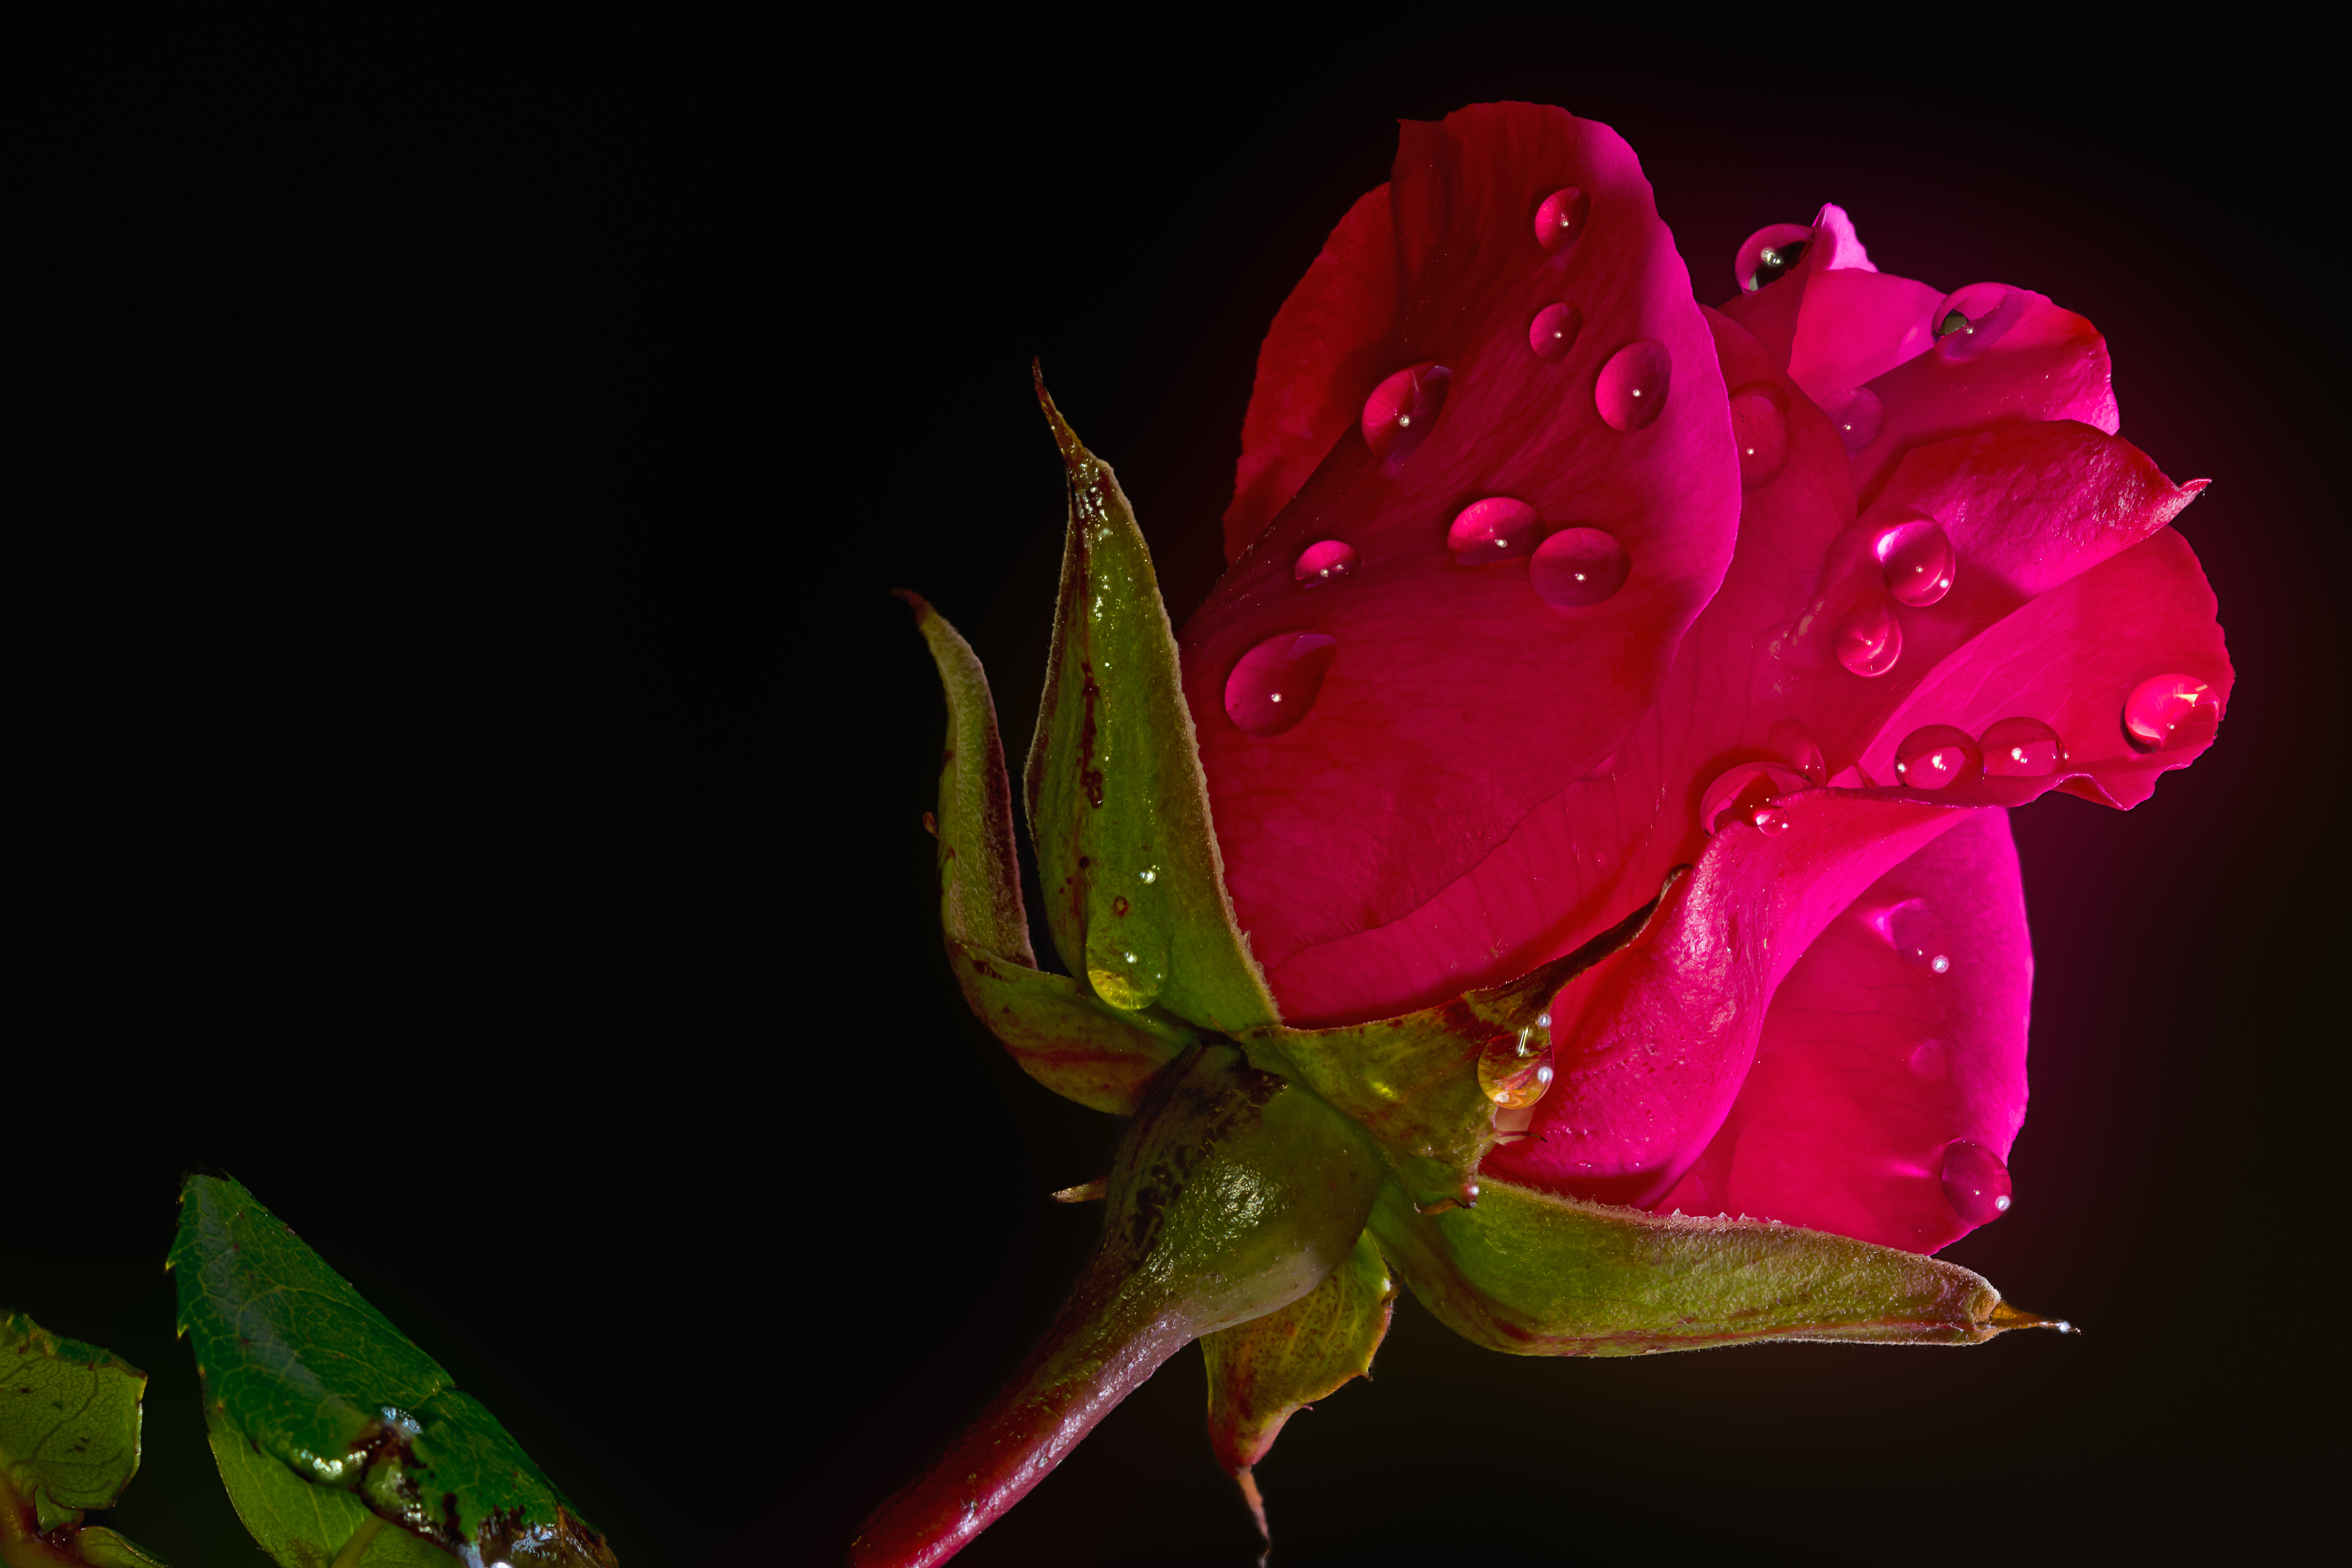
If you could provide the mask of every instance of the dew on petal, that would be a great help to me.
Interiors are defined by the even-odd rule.
[[[1816,785],[1825,785],[1829,778],[1829,772],[1824,755],[1811,733],[1794,720],[1784,719],[1772,725],[1768,741],[1769,748]]]
[[[1864,385],[1835,391],[1822,405],[1850,455],[1861,452],[1876,439],[1884,424],[1884,405],[1876,394]]]
[[[1564,358],[1570,351],[1582,324],[1580,314],[1573,305],[1556,303],[1546,307],[1537,314],[1530,325],[1528,337],[1531,350],[1542,360],[1556,362]]]
[[[1630,572],[1630,558],[1622,542],[1604,531],[1587,527],[1571,527],[1552,534],[1538,546],[1530,563],[1530,579],[1538,594],[1549,603],[1560,608],[1578,608],[1601,603],[1614,595],[1623,585]]]
[[[1786,831],[1790,825],[1790,819],[1785,809],[1776,805],[1767,805],[1759,807],[1750,815],[1750,821],[1759,831],[1768,837],[1776,837]]]
[[[1271,736],[1290,730],[1307,717],[1317,700],[1337,648],[1335,639],[1318,633],[1290,633],[1265,639],[1244,654],[1229,675],[1224,692],[1225,710],[1235,725],[1254,736]]]
[[[1883,528],[1873,543],[1874,552],[1882,567],[1888,591],[1900,604],[1919,608],[1938,602],[1949,593],[1954,582],[1955,558],[1948,535],[1932,519],[1916,518]]]
[[[1530,553],[1538,542],[1540,523],[1532,506],[1507,497],[1491,497],[1472,503],[1458,514],[1448,530],[1446,545],[1459,565],[1478,566],[1510,560]]]
[[[1428,434],[1442,411],[1453,374],[1446,366],[1427,363],[1402,369],[1383,380],[1365,402],[1360,421],[1362,436],[1375,456],[1388,463],[1401,462]]]
[[[1940,1082],[1948,1076],[1950,1061],[1950,1047],[1943,1041],[1930,1040],[1917,1045],[1908,1055],[1906,1065],[1912,1076],[1926,1082]]]
[[[1708,786],[1702,798],[1699,813],[1700,826],[1712,836],[1727,826],[1743,820],[1756,825],[1756,814],[1787,796],[1815,787],[1801,773],[1777,763],[1747,761],[1726,769]]]
[[[1948,358],[1967,359],[1980,353],[1993,345],[2023,314],[2031,300],[2024,292],[1999,283],[1979,283],[1956,290],[1936,308],[1932,319],[1937,351]]]
[[[1741,291],[1753,291],[1778,280],[1795,266],[1812,238],[1812,231],[1806,226],[1784,223],[1767,226],[1750,234],[1735,255],[1735,278]]]
[[[1753,489],[1772,481],[1785,466],[1788,453],[1788,432],[1784,392],[1769,383],[1759,383],[1742,388],[1729,395],[1732,426],[1743,489]]]
[[[1360,559],[1359,552],[1353,545],[1339,541],[1327,540],[1308,545],[1297,557],[1294,566],[1294,579],[1304,585],[1312,586],[1349,576],[1356,571]]]
[[[1909,733],[1896,749],[1895,769],[1898,784],[1917,790],[1937,791],[1974,782],[1981,773],[1982,756],[1977,740],[1964,730],[1950,725],[1935,724],[1922,727]]]
[[[1518,1035],[1496,1037],[1484,1047],[1477,1061],[1476,1074],[1483,1093],[1499,1109],[1518,1110],[1532,1106],[1546,1094],[1555,1077],[1549,1035],[1523,1029]]]
[[[1570,186],[1555,192],[1539,203],[1534,220],[1535,234],[1545,251],[1558,252],[1570,245],[1582,233],[1589,214],[1590,199],[1579,188]]]
[[[1956,1214],[1971,1225],[1984,1225],[2000,1216],[2011,1207],[2011,1181],[2005,1164],[1989,1148],[1963,1138],[1948,1143],[1942,1157],[1940,1177],[1945,1195]]]
[[[1856,605],[1839,626],[1833,637],[1834,653],[1842,665],[1857,675],[1873,678],[1888,673],[1899,660],[1903,643],[1902,631],[1892,606],[1884,597],[1874,595]]]
[[[2011,717],[1997,721],[1984,731],[1979,742],[1986,774],[2011,777],[2045,777],[2054,773],[2068,758],[2059,734],[2048,723],[2028,717]]]
[[[2122,721],[2126,738],[2137,752],[2155,752],[2190,742],[2210,731],[2219,717],[2207,683],[2189,674],[2171,673],[2151,677],[2135,687],[2123,704]]]
[[[1871,917],[1872,923],[1897,953],[1915,969],[1934,975],[1948,974],[1952,966],[1949,945],[1942,922],[1923,900],[1912,899],[1898,903]]]
[[[1619,349],[1601,369],[1595,388],[1595,404],[1603,419],[1621,433],[1643,429],[1657,418],[1669,394],[1672,368],[1671,357],[1664,344],[1655,339],[1640,338]]]

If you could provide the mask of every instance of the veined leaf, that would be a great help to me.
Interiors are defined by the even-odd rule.
[[[1025,782],[1050,929],[1065,961],[1110,1005],[1130,1011],[1156,1004],[1175,1018],[1230,1034],[1279,1022],[1278,1009],[1235,921],[1226,889],[1192,722],[1181,689],[1178,649],[1144,542],[1112,470],[1081,446],[1046,394],[1040,377],[1037,391],[1066,466],[1070,507],[1052,655]]]
[[[110,1530],[81,1526],[81,1510],[113,1506],[133,1477],[140,1462],[143,1373],[101,1348],[50,1333],[22,1313],[0,1314],[0,1563],[10,1564],[86,1563],[105,1567],[161,1568],[155,1560]]]
[[[456,1568],[458,1560],[432,1542],[386,1522],[351,1492],[308,1482],[226,1424],[217,1412],[209,1412],[208,1436],[223,1482],[242,1523],[280,1568]]]
[[[1433,1314],[1474,1342],[1518,1354],[1622,1355],[1773,1339],[1976,1343],[2011,1327],[2042,1326],[2042,1321],[2003,1307],[1999,1291],[1980,1277],[1948,1262],[1769,1221],[1663,1215],[1565,1199],[1487,1177],[1476,1207],[1423,1215],[1391,1182],[1375,1205],[1370,1227],[1391,1262]]]
[[[209,1420],[302,1483],[348,1495],[392,1523],[471,1562],[509,1562],[516,1568],[614,1568],[615,1559],[600,1535],[581,1518],[488,1412],[234,1180],[197,1174],[187,1182],[170,1267],[176,1272],[180,1330],[193,1342]]]
[[[919,595],[902,591],[938,665],[950,711],[936,819],[942,926],[950,963],[968,1002],[1027,1073],[1048,1088],[1089,1107],[1118,1114],[1132,1114],[1151,1078],[1193,1039],[1192,1032],[1154,1009],[1126,1012],[1104,1005],[1084,984],[1037,970],[1028,933],[1013,837],[1010,787],[990,689],[980,660],[964,638]]]

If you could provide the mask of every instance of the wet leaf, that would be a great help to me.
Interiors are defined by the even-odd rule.
[[[2000,1294],[1980,1277],[1948,1262],[1769,1221],[1665,1215],[1563,1199],[1487,1176],[1476,1207],[1423,1215],[1393,1182],[1381,1194],[1370,1226],[1397,1271],[1434,1315],[1474,1342],[1518,1354],[1622,1355],[1773,1339],[1975,1344],[2013,1325],[1996,1314]]]
[[[1031,1077],[1067,1099],[1116,1114],[1132,1114],[1152,1076],[1193,1039],[1192,1031],[1153,1008],[1125,1012],[1100,1002],[1085,984],[1037,969],[1028,934],[1013,837],[1010,787],[990,689],[982,665],[967,641],[919,595],[902,592],[935,658],[950,710],[936,819],[942,926],[950,963],[969,1004]]]
[[[1078,443],[1039,381],[1038,392],[1066,466],[1071,504],[1052,656],[1025,782],[1050,930],[1066,962],[1107,1002],[1125,1011],[1156,1005],[1176,1018],[1227,1033],[1278,1023],[1279,1012],[1232,912],[1190,710],[1181,692],[1176,645],[1144,541],[1111,469]]]
[[[180,1328],[192,1342],[219,1455],[225,1432],[303,1485],[353,1499],[391,1523],[457,1553],[525,1568],[614,1568],[614,1554],[491,1415],[236,1182],[199,1174],[187,1182],[171,1262],[177,1282]],[[247,1486],[247,1495],[268,1500],[281,1489]]]

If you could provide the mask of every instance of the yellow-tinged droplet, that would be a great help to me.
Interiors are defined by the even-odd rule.
[[[1552,1083],[1553,1068],[1548,1032],[1524,1028],[1515,1036],[1502,1036],[1489,1042],[1481,1053],[1476,1069],[1481,1089],[1498,1109],[1516,1110],[1532,1106],[1543,1097]]]

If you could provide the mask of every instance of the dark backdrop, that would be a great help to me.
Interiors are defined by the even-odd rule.
[[[1919,37],[1864,58],[1692,30],[1642,37],[1359,12],[1337,38],[1181,23],[1124,44],[1053,27],[861,37],[564,35],[474,59],[448,40],[369,39],[180,116],[88,109],[44,134],[48,166],[95,171],[58,200],[124,244],[53,241],[61,330],[37,494],[73,558],[32,616],[25,954],[0,1096],[11,1129],[0,1300],[149,1369],[147,1463],[115,1522],[183,1566],[256,1561],[218,1493],[160,1263],[191,1162],[232,1169],[493,1408],[628,1562],[836,1562],[861,1516],[951,1436],[1041,1330],[1088,1247],[1097,1213],[1044,1198],[1105,1169],[1118,1129],[1029,1083],[965,1011],[938,949],[928,807],[944,710],[893,586],[925,592],[982,653],[1016,755],[1032,728],[1063,523],[1060,471],[1028,387],[1029,356],[1133,497],[1179,622],[1210,586],[1258,338],[1333,221],[1387,172],[1396,121],[1503,96],[1557,102],[1616,127],[1640,153],[1705,301],[1720,300],[1743,236],[1840,201],[1882,268],[1951,286],[1992,278],[2042,289],[2109,334],[2126,433],[2174,476],[2217,481],[2181,521],[2219,593],[2240,684],[2218,748],[2128,816],[2053,797],[2018,817],[2038,959],[2032,1112],[2013,1158],[2017,1208],[1950,1254],[2085,1336],[2014,1335],[1973,1352],[1791,1346],[1605,1363],[1519,1361],[1469,1348],[1405,1298],[1376,1373],[1295,1420],[1262,1471],[1285,1563],[1800,1548],[1826,1557],[2110,1541],[2150,1527],[2260,1531],[2292,1512],[2324,1306],[2317,1158],[2337,1047],[2327,952],[2342,510],[2321,493],[2319,458],[2341,446],[2339,243],[2324,229],[2315,124],[2284,49],[2200,37],[2159,69],[2105,37]],[[973,1563],[1245,1563],[1253,1535],[1206,1447],[1198,1352],[1183,1353],[966,1555]]]

